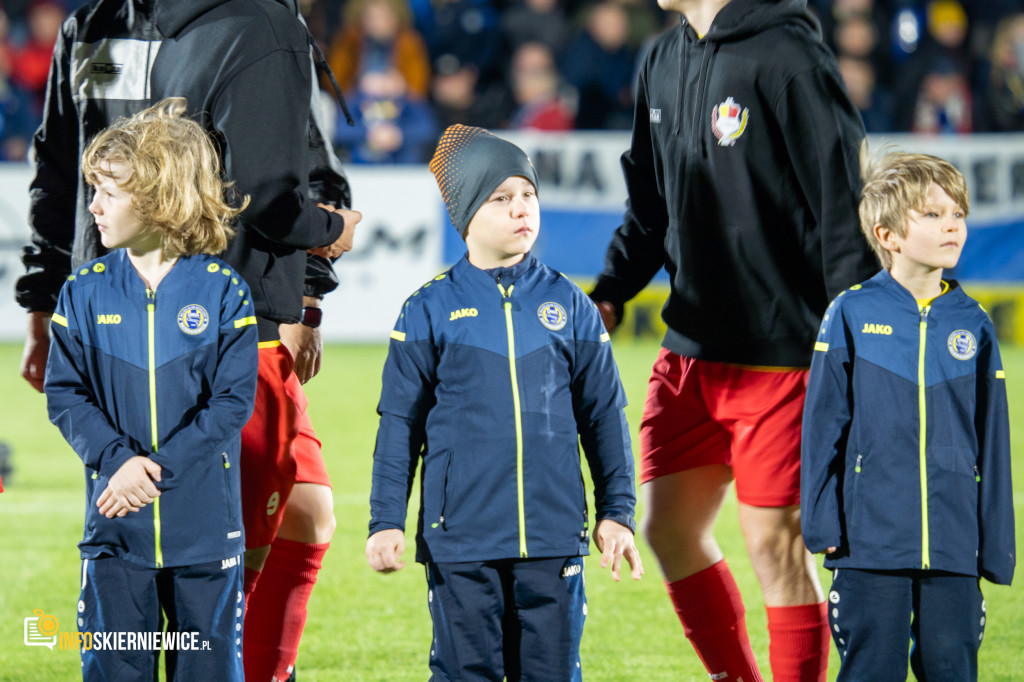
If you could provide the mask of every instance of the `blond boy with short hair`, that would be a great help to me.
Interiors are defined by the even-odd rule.
[[[994,326],[985,311],[953,280],[943,278],[943,271],[956,265],[967,235],[968,192],[963,176],[950,163],[932,156],[894,152],[864,163],[865,184],[859,210],[862,229],[885,268],[876,276],[845,291],[832,302],[821,327],[810,372],[803,424],[801,499],[803,537],[811,552],[825,553],[825,567],[835,569],[828,602],[832,636],[842,658],[838,680],[906,679],[908,660],[917,680],[977,680],[977,655],[987,617],[978,578],[1009,585],[1016,564],[1006,389]]]

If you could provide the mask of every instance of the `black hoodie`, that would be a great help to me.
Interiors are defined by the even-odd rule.
[[[592,298],[620,305],[640,292],[663,265],[671,276],[671,292],[662,313],[668,329],[663,346],[682,355],[716,361],[769,366],[808,367],[818,324],[831,298],[849,286],[872,276],[879,268],[859,230],[857,210],[861,186],[857,151],[865,133],[859,116],[841,83],[833,57],[822,44],[816,21],[807,13],[805,0],[733,0],[720,11],[703,39],[685,21],[657,39],[639,73],[632,143],[622,160],[629,196],[624,222],[614,235]]]
[[[88,209],[91,193],[78,173],[79,156],[92,136],[119,116],[130,115],[169,95],[186,97],[190,114],[211,132],[220,151],[226,176],[234,181],[238,193],[250,195],[251,203],[241,216],[238,232],[223,256],[250,283],[258,316],[267,322],[297,321],[300,310],[307,248],[328,244],[339,238],[344,226],[341,216],[324,212],[309,195],[309,176],[317,161],[310,158],[310,107],[312,84],[309,35],[292,5],[274,0],[95,0],[68,17],[55,49],[43,123],[34,139],[38,170],[31,186],[33,241],[22,256],[29,272],[18,281],[18,301],[29,310],[49,311],[68,270],[103,253]],[[276,337],[276,324],[261,324],[261,338]]]

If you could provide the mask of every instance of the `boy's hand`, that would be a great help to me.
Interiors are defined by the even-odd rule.
[[[124,516],[130,511],[135,513],[161,495],[153,481],[161,481],[161,467],[147,457],[138,455],[126,461],[110,479],[107,486],[96,503],[100,512],[108,518]]]
[[[404,532],[399,529],[386,529],[375,533],[368,538],[366,546],[366,558],[371,567],[376,571],[386,573],[397,571],[404,567],[405,562],[400,559],[405,550]]]
[[[602,553],[600,565],[603,569],[611,563],[612,571],[612,576],[616,581],[620,581],[620,570],[621,562],[624,556],[630,566],[632,578],[637,581],[643,576],[644,572],[639,553],[635,545],[633,533],[626,527],[610,519],[602,519],[597,525],[594,536],[596,546]]]

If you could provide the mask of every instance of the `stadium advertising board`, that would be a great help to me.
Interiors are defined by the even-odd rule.
[[[386,340],[405,297],[463,255],[464,244],[451,226],[433,178],[425,166],[382,167],[348,166],[356,207],[365,214],[355,236],[355,249],[341,259],[337,268],[342,286],[326,299],[323,332],[327,340],[372,342]],[[873,146],[887,142],[901,149],[935,154],[952,160],[967,178],[971,194],[970,235],[955,276],[970,284],[970,293],[989,309],[1004,340],[1024,343],[1024,138],[1024,134],[930,137],[892,135],[870,139]],[[503,131],[499,134],[527,150],[539,172],[543,227],[534,250],[542,260],[586,286],[600,270],[611,233],[620,222],[627,197],[618,159],[629,143],[629,133],[582,132],[550,134]],[[30,235],[26,222],[31,167],[23,164],[0,164],[0,290],[0,338],[15,340],[24,337],[24,314],[13,301],[14,282],[23,270],[18,254]],[[634,303],[621,334],[659,335],[663,329],[658,312],[667,292],[664,273]]]

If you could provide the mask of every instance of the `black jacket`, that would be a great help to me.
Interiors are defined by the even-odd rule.
[[[878,267],[859,231],[857,211],[860,189],[858,151],[865,130],[840,81],[834,58],[824,46],[804,0],[733,0],[720,11],[706,36],[700,39],[686,22],[658,38],[640,70],[631,148],[621,157],[629,195],[625,220],[613,237],[593,298],[621,304],[636,295],[664,265],[671,278],[671,293],[662,313],[668,329],[663,345],[676,353],[709,360],[768,366],[809,366],[817,325],[831,298],[847,287],[872,275]]]
[[[305,249],[334,242],[343,231],[343,219],[317,208],[310,194],[310,174],[322,186],[324,164],[313,156],[310,109],[313,82],[308,32],[291,7],[273,0],[94,0],[67,19],[54,51],[44,120],[34,139],[37,171],[31,186],[32,243],[23,251],[27,273],[17,283],[18,302],[28,310],[52,311],[58,290],[70,269],[103,253],[88,206],[92,193],[79,174],[79,156],[92,136],[118,117],[132,114],[169,95],[186,97],[189,113],[211,132],[220,151],[226,176],[234,181],[238,193],[251,195],[251,204],[241,215],[238,233],[222,256],[243,276],[252,288],[257,315],[266,320],[295,322],[299,316],[306,265]]]

